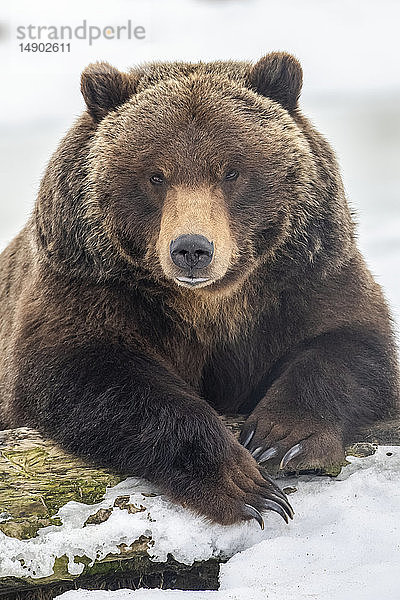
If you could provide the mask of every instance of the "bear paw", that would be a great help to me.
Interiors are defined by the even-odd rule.
[[[230,457],[224,463],[217,477],[208,481],[204,477],[201,481],[191,482],[186,491],[185,498],[175,498],[183,505],[207,517],[212,521],[225,525],[229,525],[254,518],[263,530],[264,526],[262,512],[269,510],[277,512],[287,523],[293,518],[294,513],[286,496],[269,476],[259,468],[254,458],[241,445],[236,443]]]
[[[250,416],[244,426],[240,437],[240,441],[262,467],[266,468],[271,473],[276,473],[280,470],[288,472],[309,470],[313,470],[336,474],[345,463],[345,453],[342,433],[334,427],[323,422],[307,418],[302,420],[285,415],[281,420],[265,415],[257,418]]]

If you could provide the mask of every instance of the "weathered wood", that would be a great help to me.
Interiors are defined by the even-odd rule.
[[[90,504],[98,502],[103,498],[106,487],[116,485],[123,477],[104,471],[106,470],[93,468],[76,458],[62,451],[56,444],[49,440],[45,440],[34,430],[26,428],[13,429],[0,432],[0,522],[0,530],[9,536],[24,539],[34,537],[38,528],[57,523],[53,516],[61,507],[71,500]]]
[[[64,452],[52,441],[43,439],[36,431],[24,428],[0,431],[0,531],[11,537],[26,539],[34,537],[39,528],[60,523],[54,516],[61,507],[71,500],[88,504],[96,503],[102,500],[107,487],[116,485],[124,476],[101,469],[97,469]],[[190,567],[178,563],[171,558],[167,563],[153,563],[146,551],[151,540],[142,536],[129,547],[121,546],[119,555],[110,555],[91,566],[85,564],[84,573],[77,578],[79,585],[90,587],[90,581],[95,586],[100,585],[99,577],[107,587],[114,585],[109,581],[138,582],[148,578],[148,586],[161,579],[173,581],[183,577],[199,589],[216,589],[218,574],[218,561],[213,560]],[[54,568],[54,574],[43,579],[35,579],[7,577],[0,580],[0,597],[13,598],[22,598],[23,590],[36,590],[34,598],[51,598],[54,590],[70,589],[74,576],[68,572],[66,559],[57,559]],[[400,420],[392,420],[365,429],[354,442],[368,442],[352,449],[352,453],[364,455],[374,451],[372,444],[400,445]],[[237,437],[244,422],[244,416],[227,416],[221,418]],[[86,524],[101,522],[109,517],[111,508],[93,512]],[[115,500],[114,506],[134,512],[141,509],[130,504],[128,497],[121,496]],[[337,465],[338,473],[342,465]]]
[[[86,589],[119,589],[123,588],[136,589],[140,587],[149,588],[172,588],[186,590],[214,590],[218,589],[219,568],[222,561],[215,559],[210,559],[206,561],[197,561],[192,565],[185,565],[174,560],[170,557],[166,563],[153,562],[146,556],[137,555],[133,558],[129,559],[114,556],[95,563],[92,567],[87,568],[82,575],[74,578],[70,575],[66,577],[67,567],[67,560],[63,558],[56,561],[54,577],[50,580],[28,580],[11,577],[0,579],[0,600],[50,600],[68,590],[81,588]]]

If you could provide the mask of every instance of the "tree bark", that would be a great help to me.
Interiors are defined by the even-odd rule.
[[[70,500],[89,504],[100,502],[103,498],[106,488],[124,480],[126,476],[90,466],[79,459],[64,452],[52,441],[43,439],[36,430],[25,428],[0,431],[0,531],[9,536],[21,539],[28,539],[35,536],[39,528],[60,523],[55,513]],[[214,560],[196,564],[192,567],[182,565],[171,559],[166,563],[155,563],[150,560],[146,551],[149,540],[143,536],[129,547],[120,547],[120,555],[111,555],[91,566],[86,566],[84,572],[75,582],[82,586],[114,586],[127,585],[131,587],[145,578],[149,586],[158,586],[162,580],[171,587],[174,581],[180,581],[179,587],[190,581],[190,589],[216,589],[218,577],[218,561]],[[55,594],[72,587],[73,576],[68,573],[65,559],[57,559],[53,576],[43,579],[21,579],[10,577],[0,578],[0,598],[5,596],[9,600],[26,597],[47,600]],[[356,445],[348,449],[348,453],[360,456],[373,453],[377,445],[400,445],[400,419],[393,419],[364,429],[355,440]],[[237,436],[245,420],[243,416],[234,415],[221,417],[228,428]],[[109,510],[95,511],[88,521],[95,524],[108,518],[112,510],[112,506]],[[115,505],[130,511],[134,510],[126,497],[120,497]],[[333,475],[340,471],[342,465],[337,465],[337,471],[328,474]]]

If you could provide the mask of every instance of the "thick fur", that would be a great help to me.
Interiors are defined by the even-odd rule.
[[[398,373],[390,318],[381,290],[370,274],[356,246],[353,225],[335,158],[327,143],[296,107],[303,77],[297,60],[283,53],[273,53],[254,65],[237,62],[149,64],[123,75],[105,63],[90,66],[82,76],[82,90],[88,109],[70,129],[49,163],[31,220],[0,257],[0,377],[3,426],[33,425],[66,448],[97,463],[156,481],[173,499],[220,523],[231,523],[246,517],[244,503],[262,509],[266,486],[251,455],[223,428],[217,413],[249,413],[242,440],[254,430],[250,449],[276,447],[275,464],[289,448],[301,441],[304,452],[292,460],[293,466],[325,466],[342,459],[344,446],[359,427],[394,414],[398,406]],[[199,233],[215,241],[215,256],[207,271],[210,281],[194,290],[178,284],[168,250],[171,239],[183,233]],[[165,184],[154,187],[148,177],[161,171]],[[233,182],[223,176],[233,167],[240,176]]]

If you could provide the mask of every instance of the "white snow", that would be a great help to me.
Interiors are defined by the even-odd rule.
[[[159,495],[152,497],[142,495],[155,490],[140,480],[129,479],[108,491],[103,502],[93,506],[70,502],[58,512],[64,524],[43,529],[35,539],[22,541],[0,535],[0,577],[6,575],[42,577],[51,574],[55,558],[64,554],[70,558],[69,569],[71,573],[80,573],[84,565],[72,562],[75,555],[85,555],[93,560],[118,551],[117,544],[129,544],[141,535],[150,535],[155,542],[148,552],[158,561],[164,561],[169,551],[177,560],[190,564],[195,560],[204,560],[213,556],[233,556],[221,569],[219,592],[193,592],[150,590],[107,592],[71,591],[60,596],[63,600],[124,600],[129,597],[138,600],[178,598],[184,600],[232,600],[236,599],[251,600],[307,600],[370,600],[378,598],[396,600],[400,599],[400,447],[380,447],[375,455],[364,458],[349,457],[350,463],[336,479],[314,476],[281,479],[281,485],[295,486],[297,490],[290,498],[296,513],[293,521],[288,526],[274,513],[266,514],[266,530],[262,533],[255,522],[232,527],[213,526]],[[84,521],[99,508],[111,506],[116,496],[129,494],[133,503],[146,505],[147,511],[131,514],[116,508],[107,522],[82,528]]]
[[[296,600],[312,598],[328,600],[366,600],[380,598],[387,600],[398,600],[400,596],[400,477],[400,448],[381,447],[376,455],[368,458],[351,458],[352,462],[336,480],[314,478],[310,481],[299,481],[298,491],[292,499],[297,514],[292,526],[255,546],[235,556],[225,565],[221,567],[221,589],[226,590],[239,586],[260,589],[269,600]],[[387,456],[387,452],[393,452],[392,456]]]
[[[31,540],[20,540],[8,537],[0,532],[0,576],[18,576],[45,577],[53,573],[54,559],[65,555],[69,558],[69,573],[78,574],[83,571],[84,564],[74,562],[74,557],[85,556],[92,561],[103,558],[109,553],[119,554],[118,546],[123,543],[129,545],[142,535],[151,537],[154,543],[149,549],[149,554],[155,561],[166,561],[168,553],[172,553],[176,560],[187,564],[217,556],[231,556],[235,553],[249,547],[264,538],[256,521],[231,527],[213,525],[170,501],[160,494],[149,498],[147,494],[156,492],[155,488],[142,480],[130,478],[107,491],[104,501],[95,505],[87,505],[69,501],[57,514],[63,522],[63,526],[52,526],[41,529],[37,537]],[[111,507],[116,497],[129,494],[131,503],[147,507],[146,511],[130,514],[125,510],[115,509],[108,520],[98,525],[90,525],[81,529],[89,515],[96,513],[98,509]],[[267,519],[267,529],[271,528],[283,531],[285,524],[275,513]]]
[[[298,480],[286,480],[285,484],[295,485],[298,491],[291,496],[296,513],[294,521],[287,527],[271,519],[263,540],[244,551],[237,554],[221,567],[219,592],[192,592],[151,590],[104,592],[70,591],[60,596],[59,600],[155,600],[159,599],[196,600],[312,600],[375,600],[379,598],[387,600],[398,600],[400,596],[400,485],[400,447],[380,447],[375,455],[365,458],[348,458],[351,462],[336,479],[314,476],[302,477]]]
[[[191,591],[169,590],[149,590],[141,589],[136,591],[128,590],[121,590],[113,592],[80,590],[67,592],[56,598],[64,600],[163,600],[260,600],[268,600],[269,596],[257,589],[241,588],[223,591]],[[285,596],[279,600],[288,600]]]

